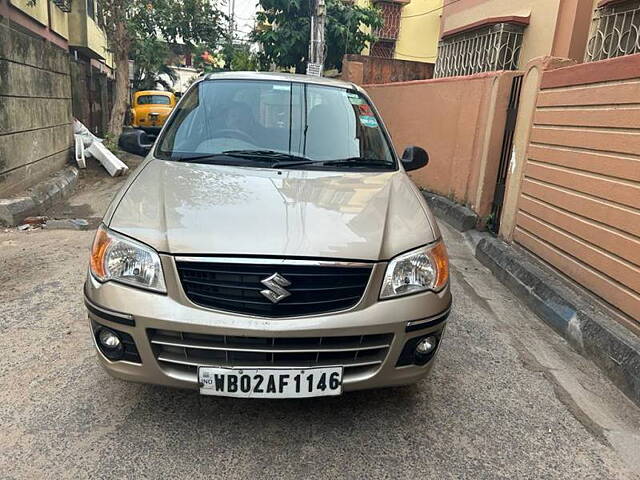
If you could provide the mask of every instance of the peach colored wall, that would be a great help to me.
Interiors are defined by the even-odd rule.
[[[564,0],[560,5],[551,55],[559,57],[563,57],[572,59],[578,62],[582,62],[584,58],[590,27],[593,15],[593,0]]]
[[[407,145],[417,145],[426,149],[430,157],[430,165],[411,174],[415,182],[421,187],[451,198],[470,207],[482,217],[489,213],[495,183],[506,116],[506,111],[512,78],[518,72],[493,72],[469,76],[370,86],[366,88],[382,115],[399,155]]]
[[[513,239],[619,309],[621,322],[639,331],[640,324],[640,116],[637,106],[640,90],[640,54],[573,66],[544,72],[533,113],[532,126],[521,179]]]

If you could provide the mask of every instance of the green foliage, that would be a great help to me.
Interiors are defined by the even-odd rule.
[[[166,90],[172,91],[172,84],[176,79],[175,73],[169,68],[165,62],[173,53],[167,43],[151,37],[140,39],[135,39],[132,46],[130,54],[130,58],[134,60],[135,70],[133,84],[135,90],[146,90],[155,89],[157,84],[161,84]],[[167,76],[171,80],[171,84],[166,81]]]
[[[258,62],[256,56],[250,52],[249,47],[245,48],[236,49],[236,50],[232,59],[231,68],[236,71],[254,71],[258,70]]]
[[[217,0],[129,0],[131,14],[128,18],[130,34],[138,39],[161,36],[163,40],[171,44],[183,42],[189,47],[193,47],[197,44],[206,44],[210,47],[215,47],[223,36],[223,28],[227,18],[217,7]],[[101,0],[105,1],[125,1],[123,0]]]
[[[129,84],[128,79],[128,63],[132,49],[134,53],[134,60],[145,64],[145,68],[149,68],[159,59],[149,57],[160,48],[156,42],[147,43],[149,38],[174,44],[180,42],[187,48],[192,48],[198,44],[205,43],[214,47],[222,36],[223,28],[226,18],[218,8],[219,0],[98,0],[97,20],[106,32],[109,49],[113,55],[116,68],[113,101],[109,123],[109,131],[115,135],[120,134],[127,109]]]
[[[222,70],[219,66],[219,60],[217,52],[212,53],[210,48],[205,44],[199,44],[193,50],[193,65],[196,69],[201,70],[205,73],[217,72]]]
[[[299,74],[305,71],[308,54],[310,31],[310,0],[259,0],[260,10],[257,15],[258,26],[252,34],[253,40],[261,43],[264,51],[260,58],[262,67],[266,68],[272,63],[281,68],[295,68]],[[359,53],[376,38],[363,30],[367,26],[372,31],[382,26],[382,18],[378,9],[367,7],[363,7],[341,0],[326,0],[326,31],[325,35],[326,47],[325,69],[341,68],[343,55],[351,53]]]
[[[121,51],[131,49],[134,54],[132,59],[141,61],[147,66],[154,62],[151,56],[156,53],[162,53],[160,44],[165,42],[170,44],[183,43],[188,51],[197,45],[205,44],[210,48],[215,48],[223,37],[226,16],[218,9],[219,0],[98,0],[99,18],[103,18],[103,27],[106,31],[110,49],[116,54]]]
[[[171,85],[176,78],[174,73],[166,64],[170,57],[177,53],[169,46],[180,42],[181,53],[193,53],[197,50],[214,50],[224,37],[225,16],[216,6],[216,1],[200,0],[149,0],[144,3],[144,8],[135,8],[135,14],[129,18],[129,29],[133,40],[129,58],[134,61],[135,69],[134,85],[136,89],[153,89],[159,83],[167,90],[171,90]],[[173,82],[166,82],[167,77]]]
[[[258,62],[256,56],[252,53],[248,44],[244,43],[230,43],[224,48],[223,52],[225,56],[225,67],[230,70],[237,71],[254,71],[258,69]]]
[[[102,142],[104,146],[106,146],[111,152],[116,154],[120,151],[118,146],[117,137],[110,133],[107,133],[104,138]]]

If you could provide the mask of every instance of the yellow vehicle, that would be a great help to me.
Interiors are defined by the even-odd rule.
[[[133,127],[142,129],[146,131],[158,131],[164,124],[170,113],[176,104],[176,98],[174,94],[166,91],[147,90],[145,91],[139,91],[134,93],[131,111],[131,119]]]

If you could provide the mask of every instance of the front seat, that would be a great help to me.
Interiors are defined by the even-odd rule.
[[[305,153],[308,158],[319,160],[327,160],[343,158],[349,156],[349,146],[345,145],[344,141],[335,141],[338,139],[345,139],[345,131],[350,130],[345,119],[345,114],[334,107],[325,104],[321,104],[312,108],[309,113],[307,120],[306,148]]]

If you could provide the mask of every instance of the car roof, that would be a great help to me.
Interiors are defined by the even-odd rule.
[[[354,89],[358,88],[352,83],[330,78],[309,75],[274,72],[235,72],[223,72],[206,74],[202,80],[258,80],[281,81],[330,86],[341,88]]]
[[[172,92],[161,90],[140,90],[142,91],[137,91],[133,94],[136,95],[163,95],[168,96],[172,95]]]

